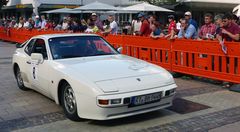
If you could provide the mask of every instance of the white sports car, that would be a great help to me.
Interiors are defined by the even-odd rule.
[[[23,90],[33,89],[43,94],[52,99],[63,107],[64,112],[69,119],[76,120],[83,118],[98,120],[105,120],[119,118],[148,112],[157,110],[171,106],[175,93],[176,85],[173,78],[169,72],[160,67],[144,61],[135,58],[120,54],[121,48],[116,50],[107,42],[99,36],[86,34],[54,34],[52,35],[42,35],[34,37],[21,45],[19,45],[13,56],[13,69],[17,82],[19,88]]]

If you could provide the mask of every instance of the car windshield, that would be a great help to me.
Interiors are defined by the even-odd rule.
[[[104,55],[111,55],[118,54],[118,52],[103,39],[101,37],[95,36],[70,36],[68,37],[60,37],[52,38],[48,40],[53,59],[62,59],[80,57],[97,56]]]

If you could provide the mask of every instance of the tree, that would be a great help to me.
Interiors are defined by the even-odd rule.
[[[7,4],[9,0],[0,0],[0,19],[2,15],[2,7]]]
[[[0,11],[2,7],[3,6],[7,4],[9,0],[0,0]]]

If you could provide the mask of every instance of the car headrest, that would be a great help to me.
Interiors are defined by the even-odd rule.
[[[44,45],[45,44],[44,40],[40,39],[35,42],[39,45]]]

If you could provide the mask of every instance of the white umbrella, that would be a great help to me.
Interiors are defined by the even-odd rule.
[[[131,13],[129,14],[134,13],[138,13],[140,11],[133,11],[121,10],[122,9],[115,11],[108,11],[104,13],[115,14],[128,14]]]
[[[107,11],[118,10],[118,8],[114,7],[114,6],[98,2],[98,1],[91,3],[80,7],[73,9],[77,11],[78,10],[84,10],[87,11],[85,10],[94,11]]]
[[[142,3],[126,7],[121,9],[121,10],[130,11],[152,11],[167,12],[174,12],[174,11],[164,8],[158,6],[152,5],[146,2],[144,2]]]
[[[79,12],[72,10],[74,9],[66,8],[60,8],[62,9],[58,9],[41,12],[44,13],[50,14],[53,13],[81,13],[78,11]]]
[[[240,5],[236,6],[233,10],[233,13],[239,17],[240,17]]]

